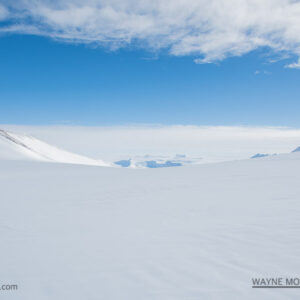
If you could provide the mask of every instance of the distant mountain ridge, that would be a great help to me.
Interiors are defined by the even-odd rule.
[[[256,154],[252,156],[251,155],[251,159],[260,158],[270,156],[270,154],[264,154],[258,153]]]

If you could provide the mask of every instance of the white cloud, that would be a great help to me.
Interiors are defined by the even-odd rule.
[[[1,32],[12,31],[45,35],[55,38],[73,42],[92,43],[113,48],[123,47],[130,44],[152,49],[167,48],[172,55],[195,55],[200,57],[194,61],[200,63],[216,62],[230,56],[240,56],[259,47],[268,47],[277,53],[285,52],[298,56],[300,52],[300,2],[296,0],[88,0],[84,1],[74,0],[16,0],[6,6],[12,13],[16,25],[0,28]],[[299,63],[288,65],[294,68]]]
[[[262,74],[265,75],[271,75],[272,73],[268,71],[264,70],[257,70],[253,73],[256,75]]]
[[[5,20],[8,16],[8,12],[6,8],[0,4],[0,21]]]
[[[297,60],[299,61],[289,64],[288,64],[284,67],[289,68],[300,69],[300,59]]]

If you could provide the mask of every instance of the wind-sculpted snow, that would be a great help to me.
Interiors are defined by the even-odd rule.
[[[118,168],[96,168],[88,166],[5,160],[0,160],[0,230],[1,284],[18,284],[18,291],[0,291],[0,299],[15,300],[109,300],[141,299],[146,300],[251,299],[268,300],[299,299],[299,289],[252,289],[252,278],[263,277],[299,277],[300,263],[300,201],[300,153],[292,153],[242,161],[202,165],[190,165],[177,168],[142,169]]]
[[[93,159],[80,155],[65,151],[56,147],[50,145],[37,139],[30,136],[12,133],[0,129],[0,136],[2,139],[2,149],[3,147],[3,140],[8,142],[10,147],[10,151],[16,151],[23,155],[18,158],[23,159],[27,157],[37,160],[60,163],[81,164],[85,165],[106,166],[110,165],[102,161]]]

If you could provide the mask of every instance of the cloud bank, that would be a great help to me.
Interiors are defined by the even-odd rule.
[[[230,56],[239,56],[261,47],[267,47],[276,53],[300,57],[300,2],[296,0],[84,0],[38,0],[0,0],[0,21],[2,20],[0,31],[43,35],[70,42],[93,44],[114,49],[131,45],[153,50],[166,49],[172,56],[191,55],[199,56],[195,59],[195,63],[206,63],[220,61]],[[299,61],[286,65],[290,68],[299,68]]]

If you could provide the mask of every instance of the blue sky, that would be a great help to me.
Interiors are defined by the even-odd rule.
[[[155,47],[149,45],[150,38],[142,39],[132,37],[133,42],[125,43],[126,37],[112,37],[113,42],[105,43],[101,41],[86,42],[82,37],[70,36],[69,23],[62,29],[54,26],[46,32],[31,32],[28,28],[36,27],[35,31],[45,27],[33,20],[17,22],[7,15],[9,10],[15,12],[19,7],[10,8],[7,1],[3,1],[3,7],[0,42],[0,123],[27,124],[119,125],[124,124],[186,124],[209,125],[247,125],[300,126],[299,112],[300,108],[300,72],[298,68],[296,48],[286,48],[284,52],[273,47],[261,46],[254,44],[250,47],[242,39],[230,50],[214,45],[213,49],[199,43],[197,51],[193,51],[184,44],[180,44],[186,37],[181,37],[180,42]],[[97,32],[98,36],[113,36],[115,30],[103,33]],[[82,31],[86,29],[77,21],[76,26]],[[23,29],[15,29],[16,23],[23,24]],[[287,42],[282,36],[282,44]],[[1,0],[0,2],[0,21],[1,19]],[[157,37],[155,45],[161,40]],[[93,36],[94,32],[85,32]],[[96,29],[98,23],[94,21]]]

